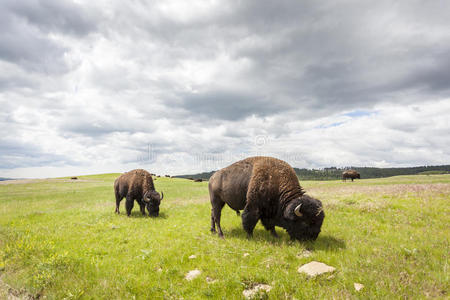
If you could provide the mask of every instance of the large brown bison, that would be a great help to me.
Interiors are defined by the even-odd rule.
[[[140,209],[143,215],[145,215],[145,207],[146,207],[150,216],[158,216],[160,203],[163,198],[163,193],[160,194],[155,190],[151,174],[142,169],[136,169],[123,174],[116,179],[114,183],[114,187],[116,202],[116,208],[115,212],[119,214],[119,208],[121,200],[126,196],[126,212],[129,217],[134,204],[134,200],[136,200],[140,206]]]
[[[342,173],[342,180],[345,181],[346,181],[346,179],[350,178],[351,180],[352,181],[357,178],[360,179],[360,175],[357,171],[353,170],[347,170]]]
[[[273,236],[277,236],[274,226],[279,226],[285,229],[292,239],[305,240],[315,240],[319,234],[325,216],[321,202],[305,194],[292,167],[282,160],[269,157],[251,157],[235,163],[214,173],[209,181],[209,189],[211,205],[211,231],[215,234],[217,225],[219,237],[223,237],[223,233],[220,225],[221,211],[225,203],[236,211],[243,210],[242,217],[242,226],[250,238],[259,219],[265,228],[270,231]]]

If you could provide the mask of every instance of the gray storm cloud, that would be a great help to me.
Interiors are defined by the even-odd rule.
[[[284,157],[297,167],[321,167],[335,165],[397,166],[449,163],[449,124],[446,117],[449,113],[450,22],[447,15],[450,5],[448,1],[379,1],[375,3],[356,1],[319,2],[315,1],[166,1],[134,2],[33,0],[24,2],[5,1],[0,8],[0,100],[3,110],[0,114],[1,135],[0,170],[7,177],[43,176],[73,172],[86,173],[121,171],[138,166],[164,173],[181,173],[207,171],[246,155],[262,154]],[[212,166],[206,162],[210,156],[217,158]]]

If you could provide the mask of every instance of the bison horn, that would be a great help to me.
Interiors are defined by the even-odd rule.
[[[297,216],[302,217],[303,215],[300,211],[300,209],[302,205],[303,204],[299,204],[294,210],[294,212]]]
[[[160,200],[162,200],[164,196],[163,192],[161,192],[161,196]]]
[[[143,201],[148,203],[149,202],[151,201],[146,197],[148,196],[148,192],[146,192],[143,197]]]

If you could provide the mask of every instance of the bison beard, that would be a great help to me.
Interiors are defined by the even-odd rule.
[[[242,225],[250,238],[259,219],[265,228],[270,231],[273,236],[277,236],[274,226],[279,226],[285,229],[292,239],[305,240],[315,240],[320,232],[324,217],[322,203],[318,200],[304,194],[294,170],[285,162],[274,158],[266,157],[251,157],[235,163],[213,174],[209,182],[210,199],[212,204],[211,215],[211,231],[216,233],[216,224],[220,237],[224,236],[220,225],[221,211],[225,203],[236,211],[243,210],[242,217]]]

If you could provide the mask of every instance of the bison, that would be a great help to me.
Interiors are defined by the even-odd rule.
[[[200,178],[198,178],[193,181],[195,182],[201,182],[204,180]]]
[[[346,179],[350,178],[353,183],[353,180],[357,178],[360,179],[360,175],[357,171],[353,170],[347,170],[342,173],[342,180],[345,181],[346,181]]]
[[[136,200],[140,206],[140,210],[143,215],[145,215],[145,207],[146,207],[150,216],[155,217],[159,215],[159,209],[160,203],[163,198],[163,193],[160,194],[155,190],[151,174],[142,169],[136,169],[123,174],[116,179],[114,183],[114,187],[116,202],[116,213],[120,215],[119,209],[120,203],[123,198],[126,197],[126,208],[127,216],[130,216],[134,204],[134,200]]]
[[[254,227],[260,219],[266,230],[270,231],[273,236],[277,237],[275,226],[283,227],[292,239],[303,240],[315,240],[319,234],[325,216],[321,202],[305,194],[292,167],[285,162],[275,158],[258,156],[260,157],[251,157],[237,162],[214,173],[209,181],[209,190],[211,205],[211,232],[216,233],[216,224],[219,236],[223,238],[223,233],[220,225],[221,211],[225,203],[237,212],[242,209],[242,225],[249,238],[252,236]]]

